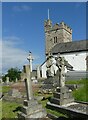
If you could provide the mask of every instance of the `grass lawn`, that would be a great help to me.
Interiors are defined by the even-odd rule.
[[[21,105],[15,102],[11,102],[2,100],[1,102],[0,100],[0,108],[2,109],[0,109],[2,112],[2,114],[0,114],[0,118],[2,117],[3,119],[4,120],[7,118],[9,119],[10,118],[16,118],[17,116],[17,112],[18,112],[17,108],[19,108],[19,105]],[[11,91],[11,87],[9,86],[3,86],[2,89],[2,93],[4,94],[8,92],[10,89]],[[2,119],[0,119],[0,120],[1,120]]]
[[[0,101],[0,120],[1,120],[2,116],[2,101]]]
[[[75,99],[76,100],[81,101],[88,102],[88,79],[81,79],[83,80],[78,80],[66,81],[66,84],[83,84],[84,86],[78,89],[73,91],[73,95]]]
[[[12,118],[17,118],[17,114],[18,110],[17,108],[19,108],[19,104],[15,103],[16,102],[11,102],[3,101],[2,104],[2,116],[3,120],[5,120],[5,118],[9,118],[7,119]]]
[[[83,79],[81,80],[69,80],[64,83],[66,84],[86,84],[88,80],[88,79]]]
[[[55,110],[48,109],[46,106],[46,104],[49,100],[51,96],[52,98],[52,95],[48,94],[45,95],[45,100],[43,100],[39,101],[40,105],[41,103],[44,109],[45,108],[47,113],[52,114],[58,117],[62,117],[62,116],[67,118],[67,115],[65,115]]]
[[[75,99],[76,100],[80,101],[84,101],[88,102],[88,95],[87,97],[88,93],[88,78],[87,80],[83,80],[73,81],[74,80],[70,81],[66,81],[66,84],[84,84],[84,86],[78,89],[73,91],[73,95]],[[3,101],[1,105],[0,103],[0,109],[2,106],[2,117],[5,118],[16,118],[17,116],[17,112],[18,112],[21,105],[15,102]],[[43,100],[39,100],[39,103],[41,103],[44,109],[45,108],[48,114],[49,113],[50,113],[54,115],[59,117],[62,116],[67,117],[67,116],[55,110],[48,109],[46,106],[46,104],[49,100],[51,96],[52,98],[52,94],[39,94],[36,92],[33,94],[37,97],[38,96],[44,96],[45,99]],[[2,92],[4,93],[8,92],[11,88],[9,86],[5,86],[2,88]],[[0,116],[1,118],[1,113]],[[1,100],[0,102],[1,104]],[[5,120],[4,118],[3,120]]]
[[[2,89],[2,93],[6,93],[12,88],[9,86],[3,86]]]

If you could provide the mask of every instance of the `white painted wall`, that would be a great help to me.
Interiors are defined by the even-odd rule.
[[[88,53],[88,51],[86,52],[81,52],[69,53],[61,54],[60,53],[61,57],[65,57],[65,58],[69,63],[70,64],[72,65],[74,70],[80,71],[84,70],[82,71],[86,71],[86,57]]]
[[[73,70],[80,71],[86,71],[86,56],[88,55],[88,51],[86,52],[78,52],[70,53],[60,54],[61,57],[65,57],[65,58],[68,62],[70,64],[73,66]],[[41,66],[42,76],[43,78],[47,78],[46,73],[47,68],[46,67],[46,63],[45,63]],[[65,67],[65,72],[67,72],[67,70]],[[56,55],[55,54],[55,56],[56,56]]]
[[[47,78],[46,73],[47,69],[46,66],[46,62],[41,66],[42,78]]]

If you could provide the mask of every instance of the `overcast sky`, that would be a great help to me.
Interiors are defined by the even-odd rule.
[[[3,64],[2,69],[3,67],[3,72],[6,72],[9,68],[13,67],[17,67],[21,69],[24,64],[28,64],[27,58],[29,50],[31,51],[34,57],[33,65],[34,67],[39,64],[41,64],[44,62],[45,58],[45,45],[44,26],[44,21],[48,19],[48,14],[47,16],[48,10],[49,7],[50,11],[50,19],[51,19],[53,24],[58,23],[59,23],[62,21],[64,21],[67,25],[71,27],[73,31],[73,41],[86,39],[86,4],[83,2],[70,2],[72,3],[66,2],[47,3],[31,2],[14,2],[10,3],[8,2],[4,2],[6,3],[2,3],[2,37],[0,40],[0,46],[2,43],[2,54],[3,52],[2,58]]]

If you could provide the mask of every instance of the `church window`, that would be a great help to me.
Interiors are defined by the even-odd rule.
[[[57,43],[57,37],[54,37],[54,43]]]

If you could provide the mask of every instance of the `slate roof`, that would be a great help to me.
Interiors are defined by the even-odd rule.
[[[52,54],[63,53],[75,52],[84,51],[88,51],[88,40],[79,40],[81,41],[76,41],[64,43],[60,43],[54,46],[51,51]]]

